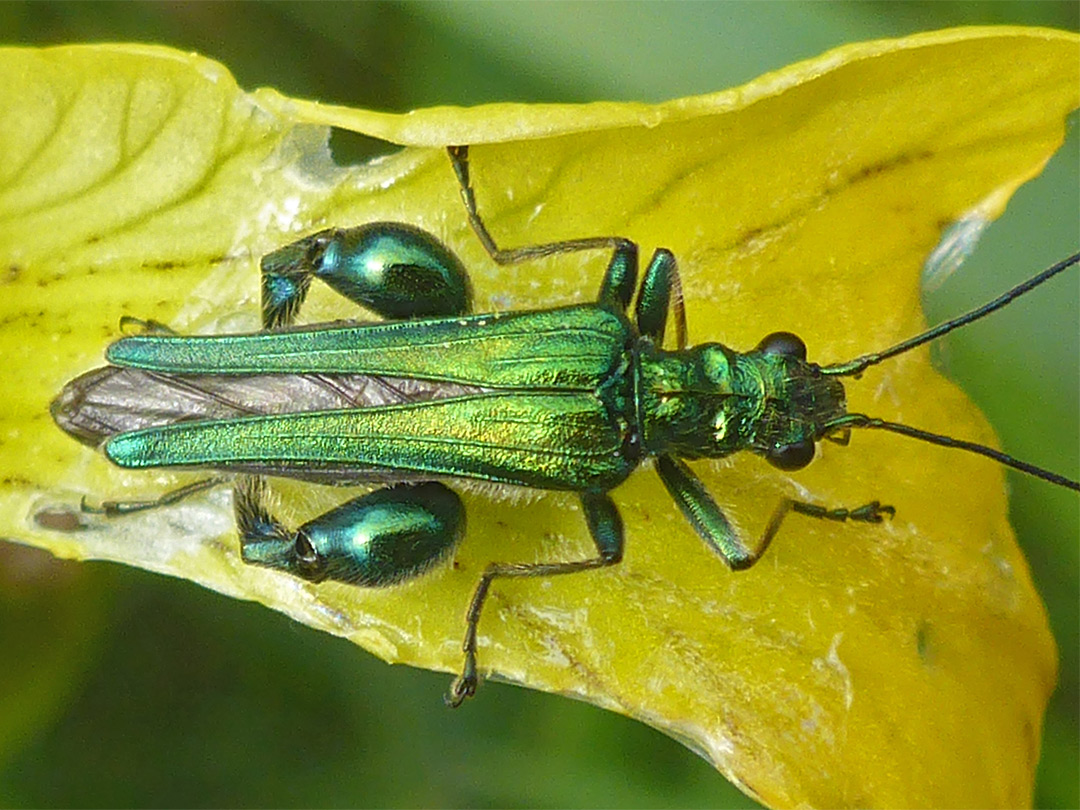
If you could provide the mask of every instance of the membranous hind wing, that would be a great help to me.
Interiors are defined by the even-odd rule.
[[[363,374],[258,374],[231,376],[211,374],[180,375],[107,365],[88,372],[69,382],[51,404],[52,416],[60,427],[82,443],[95,448],[121,433],[192,422],[303,412],[365,408],[418,402],[483,393],[483,387],[415,379]]]

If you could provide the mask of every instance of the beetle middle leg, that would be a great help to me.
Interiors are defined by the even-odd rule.
[[[509,265],[557,254],[594,250],[612,250],[612,255],[605,273],[598,299],[599,303],[625,313],[629,307],[637,286],[638,246],[631,240],[617,236],[586,237],[507,249],[498,247],[480,215],[471,181],[467,144],[447,147],[448,154],[459,183],[461,195],[471,227],[486,251],[497,264]],[[676,340],[678,348],[686,348],[686,317],[677,267],[672,252],[661,247],[654,252],[638,295],[637,315],[639,327],[643,334],[662,340],[669,299],[674,310],[676,322]]]
[[[542,577],[573,573],[615,565],[622,561],[624,546],[624,534],[621,518],[609,495],[601,492],[584,492],[580,496],[589,531],[598,551],[598,557],[578,561],[528,564],[520,563],[492,563],[487,566],[474,592],[467,614],[467,625],[463,648],[465,660],[461,674],[453,683],[445,699],[448,706],[457,707],[474,694],[479,682],[477,663],[477,633],[483,607],[493,581],[500,578],[521,578]]]

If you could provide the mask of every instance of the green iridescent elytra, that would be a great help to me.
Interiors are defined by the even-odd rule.
[[[447,699],[457,706],[477,688],[477,628],[490,585],[497,578],[548,576],[609,566],[621,561],[624,542],[621,518],[608,493],[650,457],[665,487],[696,531],[733,570],[749,567],[761,556],[789,512],[838,521],[879,522],[894,511],[876,501],[850,510],[784,499],[757,544],[745,544],[684,460],[753,451],[785,471],[809,465],[822,438],[845,443],[852,427],[880,428],[981,454],[1074,490],[1079,484],[982,446],[846,411],[840,379],[986,315],[1077,262],[1075,255],[983,307],[882,352],[828,367],[808,362],[803,341],[788,332],[773,333],[747,353],[714,342],[688,348],[676,263],[670,251],[657,249],[637,285],[638,248],[623,237],[600,237],[506,250],[499,250],[480,217],[470,182],[467,147],[448,149],[472,228],[496,263],[509,264],[570,251],[608,249],[612,254],[596,303],[537,311],[469,315],[469,278],[455,255],[428,233],[408,225],[387,222],[320,232],[278,249],[262,259],[263,332],[244,335],[181,337],[148,323],[148,333],[119,340],[107,349],[108,365],[69,382],[51,406],[60,427],[125,468],[209,468],[235,476],[234,503],[243,560],[317,582],[327,579],[369,586],[387,585],[419,574],[451,553],[465,531],[462,501],[447,484],[462,478],[577,493],[598,555],[584,560],[531,564],[491,563],[480,578],[466,617],[463,670]],[[294,529],[284,526],[266,507],[265,476],[284,476],[328,484],[388,483]],[[302,328],[291,325],[315,277],[392,321],[369,324],[342,322]],[[149,502],[106,502],[101,511],[114,515],[168,503],[226,480],[216,476]],[[662,349],[670,311],[675,315],[676,349]]]
[[[611,489],[625,479],[640,460],[633,429],[633,333],[626,319],[597,306],[556,310],[346,327],[330,330],[203,338],[193,357],[190,338],[132,337],[112,345],[107,356],[111,363],[172,374],[273,373],[365,374],[386,377],[414,377],[486,388],[484,393],[384,406],[230,420],[202,421],[130,433],[111,439],[103,448],[110,459],[124,467],[205,466],[225,467],[249,463],[271,464],[281,472],[330,465],[338,477],[362,478],[368,467],[401,468],[441,476],[474,478],[529,487],[562,490]]]

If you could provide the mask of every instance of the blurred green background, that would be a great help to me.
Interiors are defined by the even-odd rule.
[[[307,629],[261,607],[229,600],[186,583],[114,565],[57,563],[36,551],[0,544],[0,805],[23,806],[754,806],[693,753],[649,728],[591,707],[503,685],[487,684],[478,700],[457,713],[442,708],[448,676],[387,666],[346,642]],[[194,50],[224,62],[243,86],[273,85],[285,93],[355,106],[401,111],[428,105],[505,101],[661,100],[726,88],[844,43],[966,24],[1034,24],[1077,30],[1080,5],[1072,1],[1040,3],[485,3],[0,3],[0,45],[144,40]],[[1074,271],[1052,289],[950,339],[942,361],[987,412],[1010,453],[1074,476],[1080,464],[1080,329],[1077,311],[1080,283]],[[1042,807],[1080,806],[1078,728],[1080,509],[1076,495],[1011,475],[1013,517],[1061,646],[1061,678],[1048,715],[1036,801]],[[966,265],[927,301],[932,321],[957,313],[1076,249],[1080,216],[1079,145],[1074,116],[1068,142],[1042,177],[1024,187]],[[359,139],[334,139],[338,159],[355,160],[371,147]]]

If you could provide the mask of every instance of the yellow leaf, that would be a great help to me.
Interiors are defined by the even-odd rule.
[[[1064,115],[1077,107],[1077,37],[1060,32],[1005,28],[956,30],[843,48],[727,92],[663,104],[507,105],[387,115],[287,99],[270,90],[242,93],[222,66],[189,54],[143,45],[0,50],[0,340],[8,396],[0,420],[0,534],[68,557],[112,559],[184,577],[231,595],[259,601],[310,625],[351,639],[387,660],[452,671],[459,668],[464,609],[487,562],[576,559],[592,553],[575,498],[553,493],[518,499],[468,495],[469,529],[454,564],[387,591],[309,584],[240,563],[228,492],[218,491],[169,507],[110,521],[77,514],[79,498],[150,498],[195,477],[120,471],[63,435],[48,418],[48,403],[66,380],[100,363],[123,315],[160,320],[183,333],[236,332],[258,327],[258,257],[317,228],[381,220],[405,220],[434,232],[460,254],[472,273],[478,311],[541,307],[595,298],[606,256],[557,256],[511,269],[494,267],[468,227],[443,144],[473,143],[473,178],[481,211],[497,241],[505,247],[597,234],[619,234],[679,256],[693,343],[716,340],[743,350],[778,328],[800,333],[818,362],[840,361],[920,331],[919,268],[952,223],[996,218],[1017,186],[1037,173],[1062,139]],[[749,793],[772,805],[1017,805],[1029,802],[1043,709],[1055,680],[1055,652],[1042,607],[1007,522],[1003,474],[992,462],[893,436],[862,433],[846,449],[829,444],[807,471],[782,475],[754,457],[694,466],[745,537],[758,536],[779,498],[794,495],[832,506],[854,506],[879,497],[898,508],[895,521],[872,527],[790,518],[758,566],[732,575],[696,536],[647,469],[613,492],[626,520],[627,558],[616,570],[495,586],[481,628],[481,667],[500,678],[575,696],[644,720],[691,745]],[[874,369],[848,387],[851,409],[991,444],[992,432],[962,394],[933,371],[921,350]],[[367,167],[335,167],[325,147],[329,124],[411,146]],[[281,485],[288,520],[302,520],[344,499],[348,491]],[[302,316],[312,321],[356,315],[329,292],[317,289]]]

